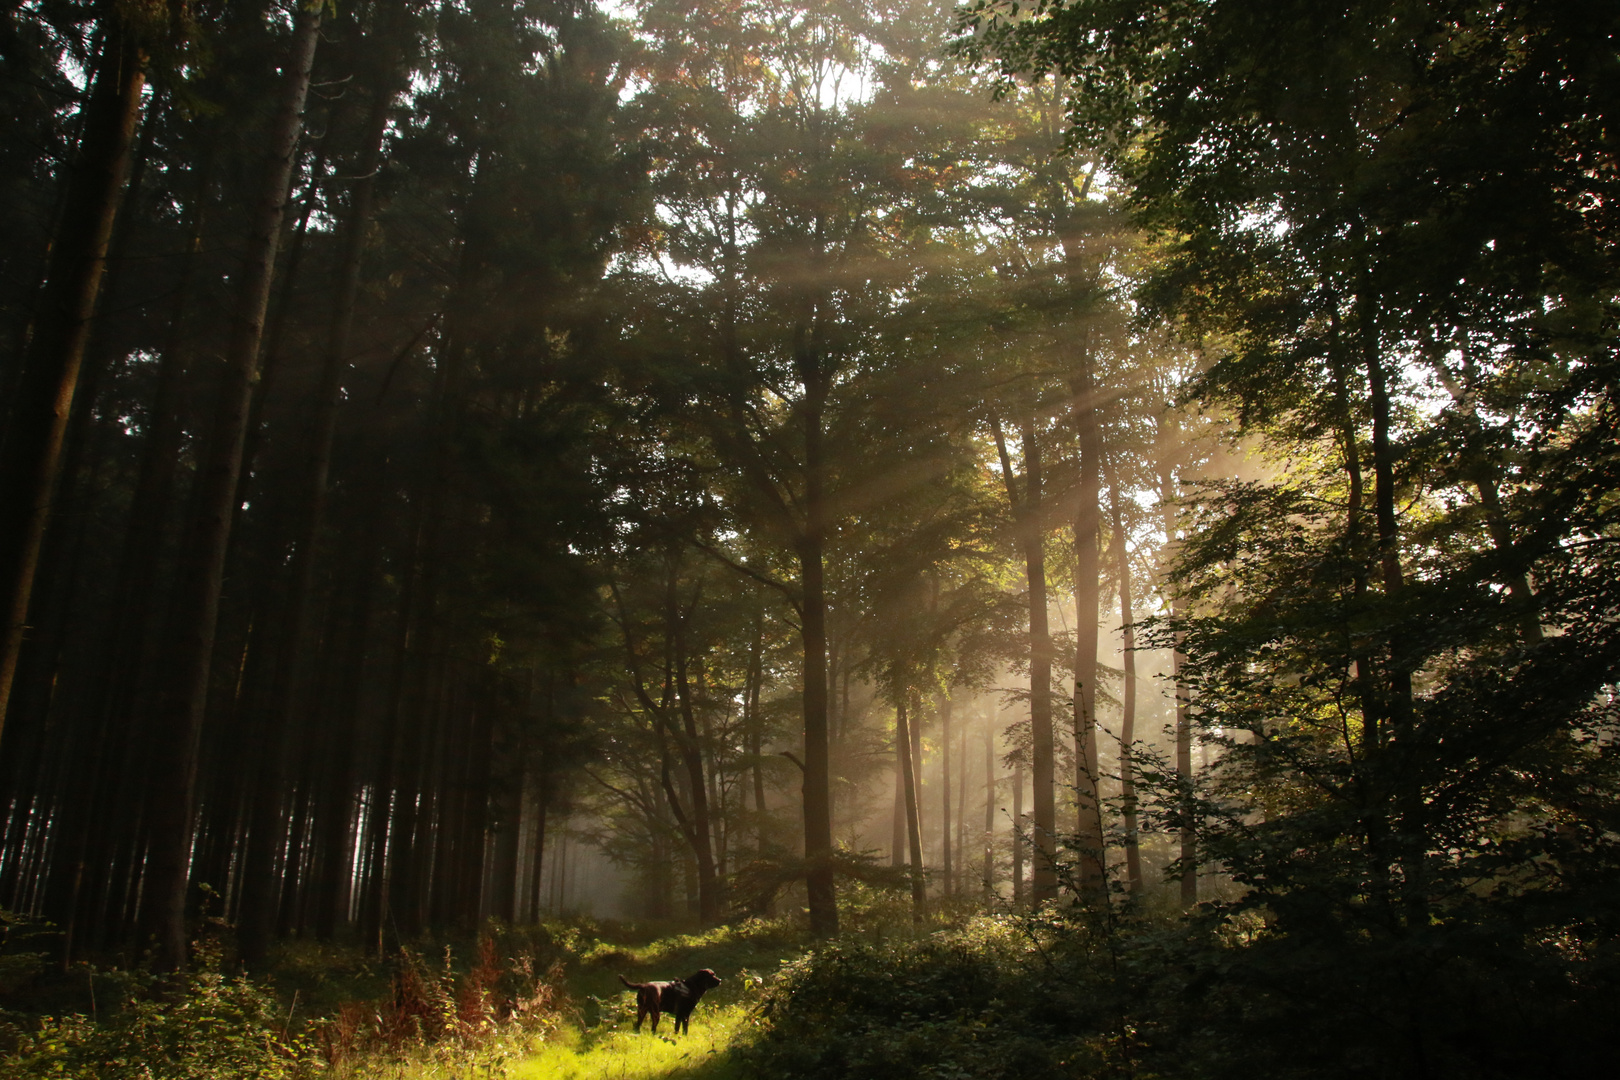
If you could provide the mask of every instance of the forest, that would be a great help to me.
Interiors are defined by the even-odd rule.
[[[127,1080],[624,1077],[1588,1078],[1613,1068],[1620,1003],[1620,4],[1580,0],[4,0],[0,54],[0,1073]],[[619,977],[670,980],[704,968],[721,979],[679,1035],[645,1033]]]

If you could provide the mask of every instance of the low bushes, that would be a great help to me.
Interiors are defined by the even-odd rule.
[[[1130,1048],[1120,1045],[1106,965],[1083,935],[1062,939],[1046,933],[1024,919],[985,916],[969,920],[963,927],[913,939],[873,937],[833,942],[785,967],[760,1008],[761,1034],[739,1052],[759,1076],[885,1078],[897,1075],[1025,1079],[1085,1075]]]
[[[553,964],[543,970],[530,953],[503,951],[494,936],[481,936],[469,961],[459,969],[448,947],[436,965],[405,949],[395,958],[389,989],[382,997],[348,999],[298,1017],[299,991],[278,996],[267,983],[207,971],[171,980],[123,972],[94,974],[95,982],[118,989],[100,1004],[99,1017],[72,1012],[29,1019],[13,1013],[14,1048],[0,1054],[0,1074],[11,1080],[293,1080],[316,1076],[355,1078],[424,1075],[501,1075],[505,1065],[553,1033],[571,1010],[561,992],[561,969]]]

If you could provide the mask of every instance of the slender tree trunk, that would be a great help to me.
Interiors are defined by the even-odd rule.
[[[906,838],[905,767],[906,753],[900,744],[901,734],[897,724],[895,751],[894,793],[891,824],[891,850],[890,863],[892,867],[899,868],[906,864]]]
[[[673,599],[674,585],[672,581],[670,612],[672,632],[675,636],[675,662],[676,688],[683,729],[677,740],[686,770],[691,813],[690,837],[698,875],[699,918],[704,926],[714,925],[720,918],[720,895],[713,848],[713,826],[708,788],[704,771],[695,705],[689,678],[684,629],[686,614],[679,610]]]
[[[1399,848],[1400,872],[1397,884],[1410,924],[1425,927],[1429,921],[1427,886],[1427,821],[1420,786],[1406,779],[1414,709],[1411,666],[1402,637],[1397,632],[1388,639],[1387,711],[1392,731],[1395,760],[1391,761],[1397,820],[1394,830]],[[1394,598],[1404,590],[1404,576],[1401,564],[1399,523],[1396,514],[1395,470],[1388,368],[1381,353],[1374,298],[1367,294],[1359,298],[1361,341],[1370,392],[1375,509],[1380,569],[1385,595]]]
[[[1022,908],[1028,899],[1025,876],[1025,856],[1026,842],[1021,833],[1026,827],[1023,798],[1025,786],[1024,766],[1021,759],[1015,767],[1013,782],[1012,858],[1013,902],[1015,908]]]
[[[802,630],[803,652],[803,705],[805,756],[803,799],[809,915],[812,933],[822,937],[837,933],[838,927],[832,841],[828,723],[826,602],[824,578],[824,545],[828,526],[824,487],[825,479],[823,415],[828,387],[811,329],[802,325],[796,335],[795,351],[807,395],[803,407],[805,467],[804,526],[797,546],[803,594]]]
[[[1072,382],[1079,455],[1078,497],[1075,520],[1076,572],[1075,586],[1076,632],[1074,711],[1079,855],[1078,877],[1082,896],[1089,902],[1098,903],[1107,897],[1106,860],[1097,729],[1097,695],[1100,606],[1100,559],[1102,436],[1096,405],[1097,393],[1090,350],[1083,350],[1079,372]]]
[[[1180,649],[1182,635],[1178,630],[1172,654],[1172,676],[1175,698],[1175,756],[1177,776],[1184,789],[1190,793],[1192,782],[1192,739],[1189,710],[1189,691],[1182,674],[1185,659]],[[1159,418],[1159,446],[1158,463],[1160,486],[1160,503],[1165,539],[1165,554],[1162,561],[1166,564],[1172,559],[1177,537],[1174,478],[1174,470],[1171,459],[1179,433],[1173,421],[1163,414]],[[1180,829],[1180,899],[1185,908],[1197,903],[1196,833],[1189,819]],[[1173,617],[1180,618],[1184,613],[1184,602],[1173,596],[1170,604]],[[1191,813],[1190,805],[1183,808],[1186,815]]]
[[[748,747],[752,762],[751,775],[755,802],[756,828],[756,852],[763,855],[766,843],[765,795],[762,761],[763,721],[760,708],[763,678],[763,652],[764,606],[761,602],[756,609],[755,622],[745,686],[745,705],[746,711],[745,728],[748,733]]]
[[[27,623],[34,578],[57,481],[62,448],[126,176],[145,81],[143,53],[110,2],[104,6],[105,41],[75,164],[70,173],[61,225],[52,245],[34,330],[26,350],[0,454],[0,505],[9,508],[0,529],[0,733],[3,725]]]
[[[1138,687],[1132,579],[1123,513],[1122,491],[1115,466],[1109,477],[1112,525],[1112,544],[1118,564],[1123,676],[1120,750],[1121,799],[1128,887],[1133,896],[1141,895],[1144,884],[1139,843],[1138,800],[1134,769],[1134,745]]]
[[[1040,449],[1032,425],[1026,424],[1023,434],[1027,489],[1025,535],[1026,578],[1028,587],[1031,648],[1031,743],[1033,871],[1031,902],[1035,907],[1057,897],[1055,765],[1054,738],[1050,688],[1053,650],[1048,623],[1047,584],[1044,563],[1044,530],[1042,526],[1043,476]]]
[[[965,886],[968,873],[968,854],[966,850],[967,831],[966,822],[968,759],[968,734],[965,724],[958,737],[957,798],[956,802],[955,847],[957,858],[956,876],[952,886],[952,895],[962,895],[966,890]]]
[[[533,845],[530,858],[529,897],[530,921],[537,924],[542,921],[543,907],[542,883],[545,864],[547,815],[549,798],[548,788],[543,778],[538,778],[538,784],[534,800],[535,818],[533,829]]]
[[[941,837],[942,841],[941,869],[943,894],[948,897],[954,895],[954,880],[951,829],[953,820],[951,783],[952,773],[951,734],[952,700],[947,696],[940,702],[939,711],[942,725],[941,732],[942,757],[941,761],[942,815]]]
[[[338,690],[330,711],[334,725],[333,754],[323,796],[324,809],[320,817],[322,864],[318,879],[314,926],[318,940],[331,940],[338,925],[348,923],[352,894],[355,847],[364,840],[358,831],[357,800],[360,784],[357,768],[361,732],[371,725],[361,723],[362,694],[366,673],[382,516],[379,505],[363,528],[359,554],[350,569],[349,580],[355,593],[341,660],[338,666]]]
[[[1031,419],[1024,422],[1022,435],[1025,475],[1023,490],[1019,491],[999,421],[991,421],[1004,478],[1025,559],[1030,645],[1031,768],[1033,784],[1033,820],[1029,823],[1034,863],[1034,878],[1031,902],[1037,906],[1056,897],[1056,820],[1054,742],[1050,687],[1053,650],[1049,631],[1047,589],[1044,560],[1043,470],[1039,443]],[[1020,816],[1015,823],[1015,832],[1026,827]]]
[[[897,739],[900,749],[910,867],[914,922],[921,922],[926,915],[926,894],[916,773],[916,760],[913,753],[913,740],[907,715],[911,692],[908,688],[902,690],[897,705]]]
[[[159,970],[181,969],[185,962],[184,918],[198,752],[222,578],[248,414],[290,171],[293,164],[318,36],[321,9],[300,9],[296,17],[280,110],[270,135],[270,153],[249,245],[238,283],[219,404],[207,456],[198,476],[191,531],[175,601],[173,634],[165,671],[170,684],[159,709],[155,735],[156,764],[150,813],[152,841],[143,923],[156,944]]]
[[[984,755],[985,777],[985,802],[983,840],[982,898],[987,904],[994,894],[994,847],[993,843],[996,779],[995,773],[993,725],[987,715],[985,722]]]

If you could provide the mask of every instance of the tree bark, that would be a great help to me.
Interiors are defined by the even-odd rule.
[[[3,725],[27,623],[34,579],[57,481],[63,444],[125,181],[145,80],[143,52],[110,3],[104,6],[105,41],[75,164],[70,174],[61,225],[51,248],[35,328],[25,353],[0,456],[0,506],[9,507],[0,537],[0,731]]]
[[[811,327],[800,325],[795,335],[795,355],[805,393],[803,408],[804,472],[804,523],[797,547],[801,573],[802,601],[804,766],[803,797],[808,903],[812,934],[829,937],[838,930],[831,819],[828,719],[826,600],[824,578],[824,547],[828,525],[824,486],[825,474],[823,415],[829,386]]]
[[[1047,586],[1044,564],[1043,468],[1039,444],[1031,418],[1023,422],[1022,441],[1025,471],[1023,490],[1019,492],[999,422],[991,422],[1025,559],[1030,643],[1030,690],[1032,805],[1031,838],[1034,863],[1031,903],[1038,906],[1057,897],[1055,770],[1054,737],[1051,707],[1052,644],[1049,632]],[[1015,828],[1024,828],[1021,817]]]
[[[995,772],[993,727],[987,716],[985,723],[984,754],[985,778],[985,800],[983,844],[982,898],[987,904],[994,894],[994,852],[993,848],[996,777]]]
[[[1028,899],[1025,878],[1025,857],[1026,841],[1021,834],[1025,827],[1023,797],[1025,785],[1024,763],[1020,760],[1015,767],[1013,790],[1012,853],[1013,904],[1015,908],[1022,908]]]
[[[900,752],[900,769],[903,785],[913,907],[913,921],[921,923],[926,914],[926,884],[923,861],[915,759],[911,726],[908,722],[908,706],[911,695],[910,688],[903,688],[899,696],[896,715],[896,737]]]
[[[1083,899],[1094,904],[1107,898],[1107,875],[1096,714],[1100,607],[1100,558],[1102,435],[1097,410],[1097,395],[1091,350],[1083,345],[1079,369],[1071,383],[1078,440],[1078,496],[1074,522],[1076,555],[1075,588],[1076,616],[1075,691],[1073,700],[1077,798],[1078,880]]]
[[[708,786],[704,768],[693,693],[689,676],[687,650],[684,629],[689,612],[682,612],[675,600],[673,579],[669,609],[670,631],[674,636],[675,666],[677,701],[683,726],[677,740],[685,767],[692,811],[689,835],[698,872],[699,918],[705,927],[718,923],[721,913],[720,884],[716,870],[713,843],[713,826]]]
[[[1134,770],[1134,745],[1138,687],[1132,578],[1123,513],[1123,499],[1116,465],[1110,471],[1109,481],[1112,524],[1112,544],[1118,564],[1123,676],[1120,752],[1121,798],[1128,888],[1133,897],[1141,895],[1144,886],[1139,841],[1138,801]]]
[[[1172,653],[1172,676],[1175,698],[1175,760],[1178,779],[1190,799],[1192,780],[1192,740],[1189,710],[1189,691],[1181,672],[1185,659],[1180,649],[1182,634],[1178,631]],[[1160,504],[1165,540],[1164,564],[1169,564],[1177,537],[1174,478],[1174,469],[1171,458],[1178,432],[1173,420],[1162,414],[1158,417],[1158,464],[1160,487]],[[1182,867],[1180,877],[1180,900],[1185,908],[1197,903],[1196,833],[1189,820],[1180,829],[1179,856]],[[1173,595],[1170,602],[1172,616],[1179,619],[1184,613],[1184,601]],[[1191,815],[1191,804],[1184,801],[1183,816]]]
[[[941,859],[942,887],[944,895],[948,897],[954,894],[954,884],[951,829],[953,820],[951,783],[952,775],[951,732],[952,702],[948,695],[940,702],[942,766],[941,780],[942,796],[942,852]]]

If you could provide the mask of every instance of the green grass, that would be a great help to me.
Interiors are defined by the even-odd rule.
[[[565,1024],[558,1036],[510,1068],[509,1076],[514,1080],[636,1080],[643,1078],[686,1077],[722,1080],[738,1075],[727,1054],[733,1043],[752,1029],[751,1013],[768,979],[783,963],[799,957],[808,946],[810,938],[787,922],[751,921],[698,933],[675,934],[644,941],[633,930],[578,942],[577,959],[568,965],[569,992],[579,1009],[579,1024]],[[634,995],[617,981],[620,973],[636,981],[681,977],[703,968],[713,968],[724,981],[704,997],[691,1019],[688,1035],[672,1035],[672,1018],[666,1016],[656,1036],[647,1028],[636,1034]]]
[[[658,1036],[645,1029],[637,1035],[627,1023],[613,1022],[586,1029],[567,1028],[535,1054],[513,1065],[507,1075],[512,1080],[650,1080],[654,1078],[699,1078],[703,1080],[729,1080],[738,1075],[726,1056],[732,1042],[748,1030],[751,1005],[742,1001],[711,1007],[706,999],[692,1019],[689,1035],[671,1036],[667,1017]]]

